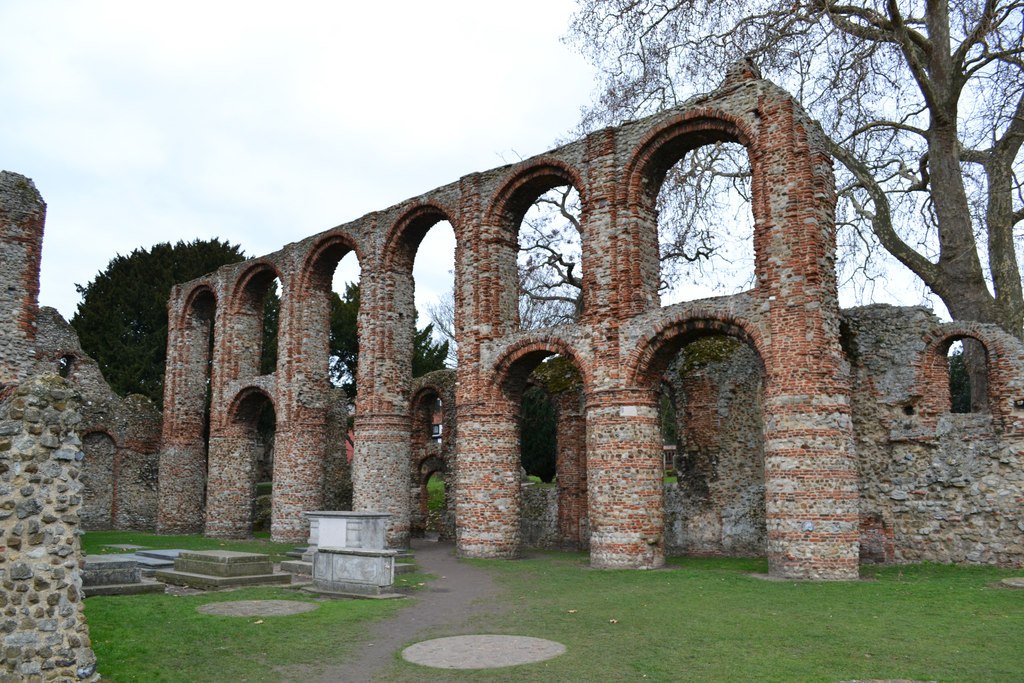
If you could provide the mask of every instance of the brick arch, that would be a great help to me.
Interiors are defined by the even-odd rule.
[[[400,269],[411,273],[416,253],[422,240],[432,227],[442,221],[447,221],[451,225],[456,238],[456,244],[460,243],[461,224],[454,219],[459,214],[438,202],[426,202],[414,206],[402,214],[392,225],[387,233],[384,244],[384,266],[386,270]]]
[[[955,321],[951,323],[944,323],[930,330],[924,337],[925,346],[915,361],[916,393],[920,398],[918,408],[920,413],[926,420],[950,411],[949,379],[947,358],[950,346],[955,342],[964,339],[971,339],[978,342],[985,351],[988,408],[983,413],[989,412],[997,419],[1006,417],[1012,411],[1006,400],[1011,397],[1014,382],[1021,386],[1023,378],[1013,378],[1002,360],[1014,354],[1003,337],[1005,333],[980,324],[962,321]]]
[[[581,205],[585,207],[589,193],[580,173],[573,167],[558,157],[542,156],[511,167],[509,176],[492,196],[487,209],[486,224],[497,226],[518,226],[536,197],[553,188],[562,185],[572,185],[580,195]]]
[[[532,335],[512,344],[505,349],[493,365],[493,386],[501,388],[507,396],[517,396],[525,387],[529,374],[547,357],[557,355],[568,357],[583,377],[583,391],[588,394],[593,385],[592,369],[583,359],[583,355],[569,342],[557,336],[551,335],[536,336]]]
[[[724,335],[736,338],[750,346],[758,356],[766,383],[770,381],[770,373],[766,372],[765,359],[767,351],[759,328],[750,322],[723,314],[710,312],[692,312],[683,314],[657,325],[655,329],[640,338],[625,363],[625,374],[635,386],[659,384],[672,358],[687,343],[703,336]]]
[[[660,301],[658,286],[661,277],[656,199],[669,169],[691,151],[716,142],[736,142],[746,147],[753,174],[751,207],[755,226],[755,272],[758,256],[756,234],[759,226],[766,223],[766,204],[759,202],[759,198],[767,195],[767,187],[760,171],[760,146],[756,135],[741,117],[717,109],[704,107],[682,112],[658,124],[642,137],[629,155],[624,166],[618,203],[625,208],[628,233],[620,238],[621,242],[616,251],[620,257],[622,276],[619,283],[619,297],[627,309],[637,312],[657,307]]]
[[[254,385],[249,385],[239,390],[231,399],[225,412],[228,424],[248,424],[250,421],[254,423],[263,407],[258,401],[264,399],[269,402],[277,414],[277,406],[273,397],[265,388]]]
[[[208,296],[212,301],[212,306],[208,318],[212,322],[218,301],[216,292],[212,283],[206,280],[202,280],[192,285],[182,298],[183,302],[181,306],[178,310],[179,320],[182,324],[186,323],[196,315],[197,307],[206,304],[202,300]]]
[[[229,294],[231,312],[236,313],[242,310],[246,305],[251,304],[258,290],[266,286],[275,278],[280,280],[284,285],[284,280],[280,271],[275,263],[267,259],[258,259],[248,264],[235,278]]]
[[[759,143],[756,135],[744,120],[737,116],[711,108],[700,108],[681,113],[653,128],[636,145],[624,168],[624,183],[625,201],[631,207],[642,202],[653,202],[659,193],[667,171],[689,152],[706,145],[718,142],[735,142],[747,148],[756,181],[759,170],[753,167],[759,155]]]
[[[307,295],[314,291],[329,291],[334,270],[339,262],[349,253],[354,252],[359,263],[364,264],[364,254],[359,242],[346,232],[337,228],[319,235],[317,239],[311,243],[304,257],[302,257],[297,286],[301,296]]]
[[[550,189],[563,185],[572,185],[579,194],[581,206],[581,238],[584,255],[587,251],[586,230],[589,191],[580,173],[572,166],[561,159],[550,156],[542,156],[511,167],[506,177],[491,197],[484,210],[485,243],[479,251],[483,257],[483,280],[487,285],[481,298],[487,303],[482,310],[482,322],[490,322],[495,330],[509,332],[519,328],[518,289],[510,284],[517,282],[518,231],[523,218],[536,198]],[[586,262],[581,264],[585,280],[583,284],[584,308],[590,308],[588,299],[593,288],[587,274],[591,269]]]
[[[211,430],[208,461],[207,500],[205,520],[205,535],[219,537],[248,537],[252,530],[252,505],[255,493],[255,456],[257,423],[260,412],[267,403],[275,409],[275,417],[279,418],[276,402],[264,388],[254,385],[248,385],[237,391],[227,404],[224,423],[219,430]]]

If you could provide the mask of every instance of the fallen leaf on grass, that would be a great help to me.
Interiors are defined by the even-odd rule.
[[[609,623],[613,624],[617,624],[618,622],[618,620],[616,619],[611,619],[610,618]]]
[[[572,609],[568,610],[569,615],[570,614],[574,614],[577,613],[577,610],[575,609]]]
[[[251,623],[255,624],[263,624],[264,622],[265,621],[261,619],[256,621]]]

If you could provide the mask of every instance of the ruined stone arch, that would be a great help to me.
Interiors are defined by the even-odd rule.
[[[252,506],[255,495],[256,469],[257,424],[261,411],[268,405],[277,411],[272,393],[257,385],[248,385],[236,392],[227,405],[222,426],[211,434],[209,446],[205,534],[216,537],[248,537],[252,531]]]
[[[500,354],[493,366],[494,387],[500,387],[508,398],[515,399],[521,394],[527,384],[528,377],[538,365],[550,356],[559,355],[569,359],[582,376],[584,394],[588,393],[593,384],[590,365],[583,361],[583,355],[574,345],[560,337],[553,335],[536,336],[530,335],[511,344]]]
[[[411,507],[410,532],[415,536],[422,535],[430,530],[431,521],[437,523],[435,530],[441,539],[449,540],[455,537],[455,503],[457,495],[455,448],[457,436],[457,425],[455,417],[455,371],[446,369],[433,372],[414,379],[409,402],[410,426],[411,483],[414,490]],[[443,477],[445,488],[444,504],[438,520],[429,519],[428,503],[429,499],[428,482],[434,473],[438,473]],[[437,401],[441,402],[441,430],[440,439],[433,438],[431,431],[434,419],[434,407]]]
[[[446,221],[452,226],[457,245],[463,242],[463,228],[457,219],[458,212],[437,202],[425,202],[414,206],[401,214],[390,227],[385,238],[383,256],[385,270],[411,274],[417,250],[422,240],[433,226],[442,221]]]
[[[212,283],[204,280],[192,284],[183,297],[183,304],[179,311],[179,323],[186,324],[198,318],[211,321],[214,319],[217,303],[217,295]]]
[[[760,328],[751,322],[719,313],[690,311],[682,313],[660,325],[656,329],[641,337],[625,363],[627,374],[634,386],[660,386],[661,379],[673,358],[684,345],[702,336],[725,335],[738,339],[752,348],[759,359],[766,383],[770,378],[765,366],[766,351]]]
[[[485,255],[485,269],[489,277],[485,281],[491,286],[485,297],[488,303],[483,310],[485,320],[498,329],[510,332],[519,328],[518,287],[513,283],[518,283],[518,239],[520,224],[537,197],[553,188],[570,184],[579,194],[581,207],[580,226],[582,272],[583,308],[585,312],[592,307],[595,285],[589,264],[592,259],[587,237],[588,202],[589,190],[580,173],[564,160],[554,157],[542,156],[511,167],[508,176],[493,194],[485,210],[484,224],[491,230]]]
[[[623,260],[621,271],[626,277],[618,284],[623,306],[637,313],[660,305],[658,289],[661,274],[656,201],[668,171],[689,152],[715,142],[735,142],[746,148],[754,178],[752,185],[752,208],[755,227],[755,264],[757,260],[757,226],[766,224],[765,205],[757,200],[766,194],[764,179],[760,171],[758,143],[747,122],[738,116],[708,106],[676,114],[651,129],[632,150],[624,167],[618,202],[627,210],[629,231],[617,251]]]
[[[919,354],[916,365],[918,401],[910,403],[926,421],[950,411],[950,391],[948,381],[947,354],[952,343],[965,339],[973,339],[984,349],[987,386],[987,406],[975,414],[990,414],[1001,429],[1013,429],[1013,416],[1018,409],[1015,402],[1024,398],[1024,379],[1009,360],[1022,354],[1021,343],[994,326],[958,321],[942,324],[928,333],[924,339],[925,347]]]
[[[263,299],[274,280],[280,281],[282,288],[280,295],[283,310],[288,294],[286,281],[278,265],[269,259],[258,259],[251,262],[247,262],[230,287],[225,308],[231,322],[223,332],[228,343],[225,347],[226,352],[220,364],[228,379],[241,379],[261,375],[260,366],[263,349],[263,324],[264,320]]]
[[[352,251],[361,264],[364,260],[363,249],[361,249],[358,241],[345,231],[338,229],[334,229],[319,236],[310,246],[306,254],[302,259],[296,287],[298,296],[305,297],[319,291],[330,291],[333,272],[339,262]]]
[[[80,513],[83,527],[89,530],[104,530],[116,528],[115,521],[117,517],[119,467],[119,444],[111,430],[101,426],[92,426],[81,431],[82,450],[85,454],[82,465],[82,508]]]

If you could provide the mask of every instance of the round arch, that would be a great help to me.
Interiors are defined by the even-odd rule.
[[[203,280],[193,285],[182,297],[182,305],[178,313],[180,322],[185,323],[191,318],[200,317],[212,322],[218,301],[214,288],[209,281]]]
[[[364,255],[358,241],[347,233],[339,229],[333,229],[322,234],[312,242],[305,256],[301,261],[301,268],[298,280],[298,288],[301,297],[317,290],[329,290],[334,269],[341,260],[351,252],[354,252],[359,263],[364,263]]]
[[[283,286],[284,281],[276,264],[266,259],[258,259],[251,263],[237,275],[232,286],[230,298],[231,304],[230,309],[232,313],[239,313],[248,305],[254,305],[255,294],[270,284],[275,278],[280,280]]]
[[[582,376],[584,393],[589,394],[593,384],[592,369],[583,359],[583,355],[569,342],[557,336],[546,335],[540,337],[532,336],[516,341],[503,351],[493,365],[494,386],[500,387],[507,397],[518,396],[526,386],[528,377],[538,365],[550,356],[559,355],[569,359]]]
[[[391,226],[386,235],[384,251],[384,266],[386,270],[400,269],[411,273],[415,256],[421,242],[431,228],[441,221],[446,221],[450,224],[455,235],[457,244],[461,242],[461,225],[452,217],[458,214],[439,202],[432,201],[415,205],[403,213]]]
[[[715,335],[727,335],[738,339],[752,348],[759,359],[766,382],[770,381],[770,374],[765,371],[765,349],[760,330],[748,321],[720,314],[705,312],[693,312],[680,315],[640,338],[626,362],[625,374],[635,386],[659,383],[671,360],[684,345],[700,337]]]
[[[584,217],[589,196],[588,188],[577,170],[560,159],[553,157],[540,157],[512,167],[508,177],[493,195],[488,205],[485,224],[497,226],[517,226],[537,196],[555,187],[562,185],[572,185],[579,194]],[[581,226],[585,229],[585,222],[581,222]]]

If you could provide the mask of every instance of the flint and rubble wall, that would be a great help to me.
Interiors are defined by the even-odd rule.
[[[53,680],[98,680],[84,610],[80,564],[82,557],[79,541],[81,496],[80,468],[84,457],[76,430],[81,419],[75,409],[79,399],[73,389],[57,375],[42,375],[5,388],[0,396],[0,587],[0,681]]]
[[[0,170],[0,263],[4,264],[0,278],[0,308],[9,313],[0,320],[0,384],[12,384],[42,373],[56,373],[68,379],[82,395],[79,435],[98,448],[94,454],[86,447],[87,459],[81,464],[84,484],[82,517],[84,529],[152,529],[156,522],[158,453],[161,430],[161,414],[148,400],[140,396],[118,397],[107,385],[95,361],[82,351],[77,334],[55,309],[38,305],[39,270],[46,206],[31,180],[15,173]]]

